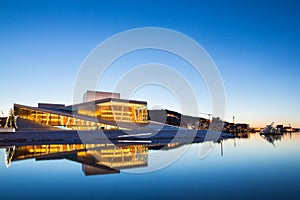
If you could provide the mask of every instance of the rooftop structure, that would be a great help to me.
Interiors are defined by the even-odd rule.
[[[101,91],[91,91],[89,90],[85,92],[83,96],[83,102],[87,102],[99,100],[103,99],[110,98],[120,99],[120,93],[105,92]]]

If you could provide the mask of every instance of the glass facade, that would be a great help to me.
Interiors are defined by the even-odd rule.
[[[84,105],[78,107],[78,114],[86,115],[96,117],[103,120],[112,121],[127,122],[144,123],[148,123],[148,113],[147,106],[145,103],[133,102],[111,101],[107,101],[109,102],[102,102],[95,104],[92,106],[89,104],[82,104]]]
[[[35,108],[31,108],[15,104],[14,106],[14,110],[15,114],[16,115],[21,118],[47,125],[52,126],[53,126],[65,129],[78,130],[88,130],[107,129],[117,129],[117,127],[115,126],[99,123],[92,121],[84,120],[68,116],[61,114],[57,114],[40,110]]]

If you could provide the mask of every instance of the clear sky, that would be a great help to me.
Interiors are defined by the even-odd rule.
[[[231,121],[233,114],[237,122],[246,122],[254,126],[262,126],[273,121],[289,125],[300,127],[299,87],[300,83],[300,2],[296,0],[268,1],[130,1],[18,1],[11,0],[5,1],[0,0],[0,80],[1,86],[0,109],[7,113],[9,108],[15,103],[20,103],[33,106],[40,102],[51,102],[71,104],[75,79],[81,64],[93,48],[108,37],[125,30],[141,27],[162,27],[172,29],[183,33],[191,37],[203,46],[210,55],[218,67],[223,79],[226,91],[226,120]],[[187,73],[187,77],[192,83],[194,75],[188,74],[186,63],[175,57],[166,53],[148,50],[125,57],[114,63],[115,67],[108,75],[116,78],[131,67],[148,62],[157,62],[170,65],[180,72]],[[147,100],[150,108],[158,104],[166,108],[177,110],[176,99],[156,86],[148,86],[135,94],[135,98]],[[208,99],[208,94],[204,84],[194,86],[201,109],[205,112],[211,112],[211,106]],[[111,90],[109,83],[110,77],[107,82],[99,85],[99,89],[106,90]]]

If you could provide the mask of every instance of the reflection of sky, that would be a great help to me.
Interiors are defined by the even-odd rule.
[[[138,1],[123,2],[101,1],[92,1],[88,3],[80,1],[73,2],[67,1],[52,1],[40,3],[39,1],[1,1],[0,12],[0,22],[1,26],[0,39],[0,56],[1,76],[0,83],[9,87],[2,87],[1,110],[7,111],[13,102],[23,103],[33,105],[39,101],[72,103],[73,84],[80,65],[89,52],[98,44],[113,34],[136,27],[154,26],[170,28],[184,33],[193,38],[205,48],[215,61],[224,80],[227,97],[227,120],[231,120],[232,115],[236,115],[236,121],[247,122],[262,126],[272,121],[299,126],[299,94],[298,90],[299,82],[299,29],[299,1],[293,1],[252,1],[248,3],[233,1],[194,1],[168,2],[154,1],[150,3]],[[179,62],[171,65],[178,70],[182,69],[189,73],[193,73]],[[172,62],[169,56],[162,56],[160,61]],[[206,97],[199,94],[199,101],[207,102]],[[167,102],[162,102],[166,107],[177,108]],[[157,93],[149,93],[149,100],[155,97]],[[209,103],[202,109],[205,113],[210,107]],[[206,92],[201,86],[197,94]]]
[[[221,156],[220,144],[216,144],[212,152],[204,159],[198,159],[199,152],[202,144],[193,144],[183,156],[171,165],[163,169],[151,173],[139,174],[126,173],[107,175],[91,176],[87,177],[82,173],[80,164],[66,160],[40,161],[29,160],[13,162],[10,167],[6,169],[2,162],[0,167],[1,186],[0,190],[3,197],[18,197],[29,198],[33,197],[37,199],[44,198],[72,198],[76,199],[85,198],[123,198],[127,197],[153,199],[158,197],[163,198],[218,198],[227,199],[231,198],[244,199],[270,198],[274,199],[299,196],[300,176],[298,172],[300,165],[299,151],[300,135],[295,133],[292,140],[287,136],[276,142],[276,148],[258,135],[252,135],[251,139],[236,139],[236,147],[234,147],[234,140],[228,140],[223,143],[224,156]],[[172,153],[179,150],[174,149],[169,151],[149,151],[149,161],[154,160],[150,156]]]

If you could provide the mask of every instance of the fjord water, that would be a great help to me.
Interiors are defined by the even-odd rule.
[[[118,173],[88,176],[84,174],[80,163],[64,159],[36,161],[35,159],[30,159],[12,162],[8,169],[2,161],[0,167],[1,187],[1,198],[14,199],[98,199],[122,199],[126,198],[135,199],[155,199],[159,198],[178,199],[202,199],[206,198],[213,199],[264,199],[268,198],[277,199],[287,198],[300,199],[300,133],[294,133],[272,138],[264,138],[257,134],[251,134],[249,138],[224,140],[221,146],[221,143],[215,143],[212,152],[204,158],[200,159],[199,154],[204,143],[188,144],[188,150],[178,159],[167,167],[156,171],[145,173],[129,173],[134,169],[122,170]],[[154,161],[153,157],[160,158],[165,158],[187,145],[161,150],[149,150],[147,157],[148,167]],[[3,161],[4,148],[0,154]]]

